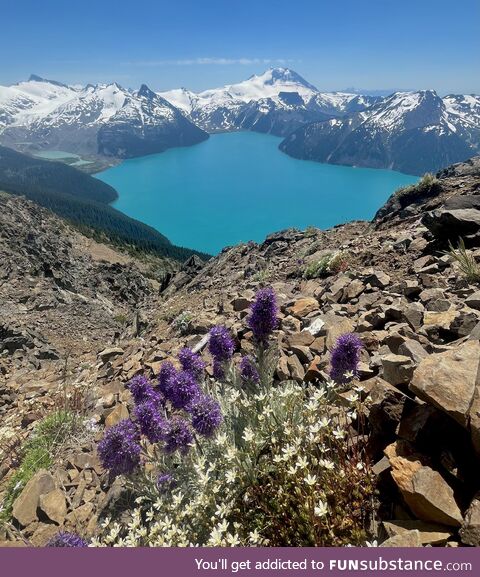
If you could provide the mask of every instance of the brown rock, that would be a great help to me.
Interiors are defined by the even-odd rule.
[[[123,355],[124,354],[124,350],[122,348],[118,347],[111,347],[103,350],[98,354],[98,355],[104,364],[105,363],[117,356],[119,355]]]
[[[452,532],[450,531],[444,526],[438,524],[428,523],[417,520],[392,520],[394,521],[383,522],[383,526],[389,538],[404,534],[410,531],[417,530],[419,533],[421,545],[443,545],[452,536]]]
[[[415,454],[409,457],[395,456],[390,458],[390,463],[392,467],[392,477],[400,490],[407,504],[414,515],[420,520],[437,523],[444,525],[458,527],[462,522],[462,516],[459,508],[454,498],[453,490],[438,472],[423,464]]]
[[[297,333],[301,331],[301,324],[300,320],[290,315],[289,315],[282,320],[282,328],[287,331],[294,332],[292,333]]]
[[[312,312],[319,309],[319,303],[315,298],[311,297],[306,297],[297,300],[292,306],[288,308],[288,312],[293,315],[299,318],[303,318]]]
[[[365,284],[369,284],[373,287],[377,287],[381,289],[386,288],[390,283],[390,276],[382,271],[374,271],[363,279]]]
[[[65,495],[61,489],[54,489],[54,490],[46,494],[40,496],[39,503],[39,507],[47,516],[51,520],[59,525],[63,524],[67,512],[67,508]]]
[[[480,495],[477,495],[473,500],[468,509],[465,515],[465,518],[459,533],[461,538],[462,543],[476,547],[480,546]]]
[[[320,364],[322,361],[321,357],[315,356],[308,368],[305,374],[304,379],[305,382],[311,382],[322,378],[322,374],[320,368]]]
[[[326,339],[326,346],[328,350],[332,350],[334,347],[339,336],[343,335],[343,334],[352,332],[354,327],[353,323],[349,318],[341,316],[331,312],[329,312],[321,317],[325,321]]]
[[[305,372],[303,367],[300,361],[296,355],[291,355],[293,356],[287,357],[287,361],[290,377],[298,382],[302,382],[304,378]]]
[[[20,524],[25,527],[37,519],[37,510],[39,503],[40,496],[50,492],[55,489],[55,483],[53,477],[48,471],[41,469],[32,477],[15,501],[13,505],[12,515]]]
[[[124,403],[119,403],[108,415],[105,420],[105,424],[106,428],[110,428],[119,422],[129,417],[129,412],[127,407]]]
[[[59,530],[58,526],[54,524],[40,523],[30,539],[30,541],[34,546],[39,547],[43,547],[57,534]]]
[[[388,539],[379,545],[381,547],[396,547],[400,548],[411,547],[422,547],[422,544],[420,534],[418,530],[413,530],[409,531],[405,531],[404,533],[398,534]]]
[[[467,341],[455,349],[430,356],[421,361],[414,373],[410,388],[421,399],[431,403],[448,414],[466,428],[468,424],[469,413],[475,390],[475,385],[480,355],[480,343],[476,341]]]
[[[414,366],[412,360],[408,357],[401,355],[390,354],[382,358],[383,376],[384,380],[395,386],[405,384],[409,382],[413,375]]]
[[[287,357],[283,356],[279,359],[277,366],[276,371],[277,378],[281,381],[287,380],[290,378],[289,365],[288,367]]]
[[[292,334],[287,337],[287,343],[290,348],[296,346],[304,346],[308,347],[314,342],[315,338],[310,332],[306,331],[301,332]]]

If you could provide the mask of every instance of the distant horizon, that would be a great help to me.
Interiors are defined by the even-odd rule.
[[[55,78],[33,72],[25,77],[7,85],[5,85],[0,82],[0,86],[14,86],[23,82],[27,82],[32,77],[38,77],[45,81],[56,82],[73,87],[85,87],[89,85],[97,85],[117,83],[124,88],[130,90],[138,90],[143,83],[156,92],[164,92],[176,89],[185,89],[195,93],[210,89],[220,88],[226,85],[237,84],[246,80],[256,75],[260,75],[270,69],[277,68],[286,68],[297,73],[308,82],[311,81],[296,69],[290,66],[277,67],[271,66],[258,71],[244,78],[240,78],[236,81],[232,82],[226,82],[217,86],[210,86],[205,89],[199,90],[195,90],[186,86],[173,86],[169,88],[158,88],[145,82],[141,82],[136,86],[131,86],[120,82],[114,79],[109,81],[90,82],[80,83],[70,83],[61,78]],[[441,98],[450,94],[480,94],[480,90],[478,93],[447,92],[443,93],[433,87],[415,88],[384,88],[364,89],[351,86],[344,88],[323,89],[316,86],[314,82],[311,82],[319,92],[327,92],[350,93],[375,96],[387,96],[396,92],[416,92],[426,90],[434,90]]]
[[[21,3],[8,2],[2,8],[2,50],[0,54],[0,85],[10,85],[26,78],[33,72],[47,78],[58,79],[70,85],[118,81],[121,85],[134,87],[144,83],[161,92],[183,86],[195,92],[240,81],[269,67],[284,66],[295,70],[321,91],[338,91],[355,85],[360,92],[390,91],[390,87],[433,88],[439,94],[480,94],[480,5],[477,0],[465,0],[453,10],[450,0],[405,0],[401,3],[391,0],[370,0],[367,6],[354,0],[335,3],[318,0],[300,0],[293,5],[287,0],[243,0],[240,10],[228,10],[223,0],[185,1],[180,5],[163,0],[137,0],[134,6],[107,0],[84,0],[80,8],[63,0],[26,0]]]

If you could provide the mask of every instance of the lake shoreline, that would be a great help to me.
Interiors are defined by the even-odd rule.
[[[245,131],[213,133],[208,140],[191,147],[172,148],[158,154],[123,160],[114,167],[94,175],[114,187],[119,196],[112,206],[130,216],[155,228],[177,245],[192,246],[207,253],[216,254],[224,247],[250,241],[260,242],[273,231],[288,228],[305,228],[310,225],[323,229],[354,220],[369,220],[397,188],[417,182],[418,177],[388,170],[317,163],[313,161],[294,159],[278,149],[281,137]]]

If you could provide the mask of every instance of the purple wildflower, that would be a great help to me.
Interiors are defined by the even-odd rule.
[[[156,484],[159,492],[163,493],[170,489],[174,488],[176,484],[174,477],[168,473],[163,473],[158,476]]]
[[[177,371],[174,366],[170,361],[164,361],[161,366],[158,377],[158,387],[161,392],[169,400],[171,396],[171,389],[173,380],[177,374]]]
[[[250,357],[243,357],[240,363],[240,374],[242,381],[249,383],[254,383],[254,384],[258,383],[260,379],[258,371],[253,361]]]
[[[209,350],[214,360],[221,362],[227,362],[232,358],[235,348],[235,344],[229,331],[225,326],[215,326],[210,331],[209,346]]]
[[[248,320],[248,326],[252,331],[255,338],[259,343],[265,343],[268,339],[275,328],[277,327],[278,321],[277,317],[278,311],[275,294],[272,288],[264,288],[257,292],[255,300],[251,306],[251,311]]]
[[[134,400],[137,405],[149,400],[153,401],[157,403],[161,403],[162,398],[157,391],[155,391],[150,381],[146,377],[141,375],[137,375],[131,379],[127,385],[127,387],[130,391]]]
[[[202,359],[199,354],[194,353],[191,349],[185,348],[180,351],[178,357],[184,371],[188,372],[196,379],[200,379],[203,377],[204,371],[206,364]]]
[[[213,361],[213,375],[214,379],[219,380],[223,379],[225,376],[225,372],[224,363],[215,359]]]
[[[140,456],[141,448],[139,443],[140,439],[140,435],[134,423],[129,419],[125,419],[107,430],[98,445],[98,453],[103,467],[111,472],[114,476],[131,473],[140,463]]]
[[[46,545],[46,547],[88,547],[87,541],[86,543],[81,537],[76,534],[72,533],[62,532],[60,531],[51,538]]]
[[[162,440],[165,432],[165,422],[158,410],[158,406],[153,401],[149,400],[142,403],[136,406],[134,412],[136,418],[138,422],[141,433],[152,443],[156,443]]]
[[[216,429],[219,427],[223,420],[223,418],[219,403],[211,397],[206,395],[202,395],[195,400],[189,411],[191,415],[193,428],[200,434],[207,437],[212,436]]]
[[[200,394],[200,389],[198,384],[190,372],[182,371],[176,375],[172,381],[170,389],[170,399],[173,405],[176,409],[180,409],[184,408],[195,399],[196,396]]]
[[[192,430],[190,424],[180,416],[174,415],[166,424],[165,437],[164,435],[165,445],[165,452],[172,453],[178,450],[183,454],[187,453],[190,445],[194,439]]]
[[[330,377],[336,382],[340,384],[346,383],[351,379],[345,374],[352,373],[354,377],[358,376],[358,366],[360,358],[360,351],[363,346],[362,342],[358,336],[352,333],[347,333],[340,336],[337,340],[334,348],[331,354],[331,364]]]

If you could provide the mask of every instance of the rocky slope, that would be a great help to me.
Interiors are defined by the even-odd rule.
[[[479,385],[477,375],[480,352],[480,292],[478,283],[466,280],[445,250],[449,237],[441,226],[446,214],[454,212],[458,233],[469,237],[472,255],[480,262],[480,240],[473,229],[480,232],[480,160],[450,168],[419,189],[409,189],[395,195],[372,223],[353,222],[327,230],[286,230],[268,236],[262,244],[251,243],[229,248],[203,266],[194,259],[160,287],[153,287],[134,262],[112,262],[114,252],[73,234],[58,221],[19,199],[9,199],[2,207],[0,224],[2,353],[0,359],[2,411],[1,447],[8,447],[28,436],[35,422],[53,407],[54,392],[66,386],[88,397],[87,414],[98,427],[93,437],[128,414],[130,400],[123,384],[137,373],[157,374],[161,361],[173,357],[185,344],[203,352],[208,330],[217,323],[227,324],[237,338],[237,353],[251,350],[251,336],[242,323],[257,288],[267,284],[275,289],[281,306],[280,325],[276,335],[281,354],[276,371],[277,378],[312,382],[326,377],[331,349],[340,333],[355,331],[364,343],[359,376],[368,408],[370,455],[379,488],[378,538],[387,544],[480,545],[478,464],[480,452]],[[99,522],[125,495],[121,479],[112,484],[99,465],[92,436],[63,449],[62,457],[50,472],[39,472],[23,490],[14,507],[13,522],[6,525],[0,539],[26,540],[40,546],[60,527],[92,536]],[[322,256],[342,251],[344,266],[319,278],[305,278]],[[5,487],[14,467],[11,450],[5,450],[0,470]],[[68,379],[63,375],[68,350]]]

